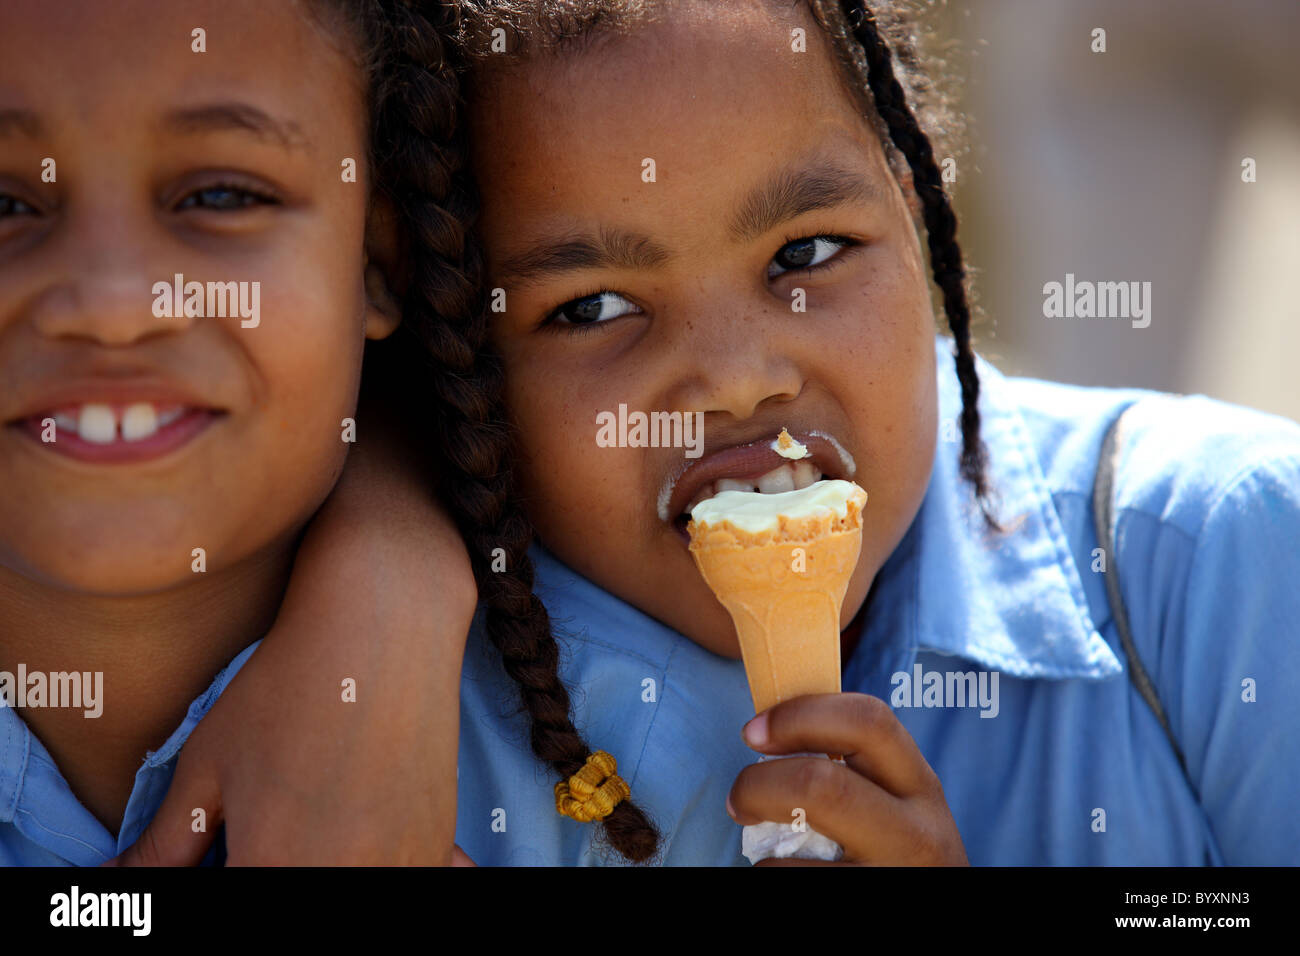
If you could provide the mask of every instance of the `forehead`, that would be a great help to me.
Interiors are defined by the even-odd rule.
[[[353,116],[362,105],[363,77],[352,59],[350,39],[325,27],[328,20],[310,15],[309,3],[250,0],[189,0],[182,4],[161,0],[59,0],[5,0],[0,33],[0,109],[38,110],[44,123],[70,129],[92,125],[100,132],[119,131],[150,113],[201,100],[248,101],[280,114],[291,113],[296,124],[314,128],[327,140],[340,115]],[[203,53],[195,50],[195,30],[202,30]]]
[[[632,12],[620,11],[609,25],[602,24],[549,50],[541,46],[537,38],[522,37],[507,41],[527,51],[521,61],[504,54],[498,61],[490,53],[478,57],[476,85],[491,95],[498,82],[510,85],[522,78],[537,94],[563,103],[566,91],[581,91],[594,108],[600,108],[595,94],[604,86],[610,94],[631,94],[683,78],[696,87],[732,88],[743,84],[744,75],[775,72],[785,80],[821,88],[840,86],[829,42],[805,3],[794,0],[662,0]]]
[[[736,0],[728,3],[679,2],[666,4],[660,16],[624,31],[612,32],[575,51],[537,54],[518,62],[487,63],[476,78],[472,103],[476,163],[485,191],[510,204],[517,217],[549,207],[581,208],[594,202],[593,189],[622,182],[622,204],[670,202],[681,189],[726,195],[805,156],[832,155],[843,165],[879,179],[889,177],[884,155],[868,122],[846,90],[828,39],[803,3]],[[645,160],[654,160],[655,184],[643,183]],[[803,44],[793,43],[795,29],[803,30]]]

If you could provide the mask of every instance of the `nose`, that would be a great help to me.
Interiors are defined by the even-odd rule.
[[[672,360],[678,368],[675,406],[696,411],[726,413],[737,419],[748,419],[765,402],[789,401],[798,396],[803,386],[797,339],[791,334],[802,316],[793,313],[779,301],[755,298],[740,303],[734,295],[713,297],[708,304],[697,302],[689,319],[678,323]]]
[[[152,264],[159,258],[151,254],[152,226],[150,218],[122,209],[98,208],[69,213],[43,248],[30,276],[36,284],[29,317],[36,330],[45,337],[85,339],[107,347],[130,346],[157,335],[183,330],[194,321],[177,308],[172,296],[173,274]]]

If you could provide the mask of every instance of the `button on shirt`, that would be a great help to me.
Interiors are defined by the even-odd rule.
[[[12,707],[0,707],[0,865],[96,866],[124,851],[136,841],[160,806],[170,784],[182,745],[258,645],[254,644],[241,652],[191,705],[183,721],[159,749],[147,755],[136,775],[119,834],[116,838],[79,802],[44,746]],[[224,857],[224,842],[219,835],[203,863],[212,864]]]
[[[1300,746],[1300,426],[1287,420],[1197,396],[1079,387],[1003,376],[980,359],[982,429],[1006,535],[987,534],[958,471],[960,397],[948,338],[936,339],[940,417],[935,463],[923,504],[901,543],[882,568],[860,640],[845,666],[842,688],[886,699],[938,776],[972,864],[1300,864]],[[575,722],[591,746],[613,753],[637,803],[658,825],[664,864],[747,865],[740,852],[741,830],[725,812],[725,798],[739,770],[757,759],[739,735],[753,708],[742,664],[713,654],[572,571],[535,545],[536,588],[555,624]],[[517,693],[485,636],[480,615],[470,635],[462,683],[457,842],[478,864],[618,864],[624,860],[597,840],[598,828],[556,814],[553,771],[532,756]],[[1117,549],[1107,570],[1094,530],[1091,494],[1102,439],[1113,418],[1132,404],[1115,485]],[[1117,568],[1137,648],[1187,760],[1184,773],[1156,717],[1132,684],[1102,578]],[[976,699],[959,706],[958,685]]]

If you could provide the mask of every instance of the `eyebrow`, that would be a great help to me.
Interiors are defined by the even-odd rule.
[[[309,141],[295,122],[278,120],[259,108],[246,103],[229,102],[212,104],[172,111],[163,119],[163,126],[167,131],[178,134],[194,134],[229,131],[244,131],[265,141],[277,144],[287,149],[297,149],[309,146]]]
[[[650,269],[665,262],[671,255],[666,249],[647,236],[610,228],[601,228],[598,233],[572,232],[554,240],[543,240],[525,252],[508,259],[502,266],[500,272],[503,277],[519,282],[533,281],[546,276],[596,268]]]
[[[751,241],[778,225],[808,212],[857,202],[872,204],[884,202],[886,192],[874,181],[829,162],[823,162],[784,170],[766,184],[757,188],[746,197],[730,225],[731,237],[740,242]]]
[[[744,199],[730,225],[730,235],[738,242],[750,241],[778,225],[808,212],[855,203],[884,203],[887,194],[878,183],[827,161],[785,170],[764,185],[755,189]],[[551,239],[542,238],[526,251],[505,261],[499,271],[501,279],[524,283],[570,272],[600,268],[650,269],[671,259],[671,252],[647,236],[606,227],[597,233],[573,232]]]
[[[43,125],[36,115],[29,111],[18,109],[2,109],[0,113],[0,138],[7,138],[19,135],[34,139],[40,136],[43,131]]]

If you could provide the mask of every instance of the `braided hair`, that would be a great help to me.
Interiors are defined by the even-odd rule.
[[[955,237],[957,223],[930,141],[907,102],[907,96],[894,71],[892,52],[875,14],[860,0],[844,0],[840,3],[812,0],[813,12],[836,43],[841,62],[852,68],[857,89],[868,88],[875,116],[887,131],[888,140],[902,155],[911,170],[915,191],[921,204],[934,280],[942,292],[945,315],[954,340],[956,372],[962,395],[960,472],[973,490],[987,525],[1001,530],[990,503],[991,491],[987,476],[988,453],[980,435],[979,384],[971,338],[971,315],[967,299],[966,276],[960,246]]]
[[[460,82],[445,45],[459,24],[455,5],[427,0],[336,0],[327,4],[326,14],[343,20],[360,45],[367,80],[375,188],[391,203],[401,238],[402,323],[393,337],[368,344],[362,388],[382,390],[400,407],[424,410],[414,423],[442,501],[464,538],[475,577],[487,635],[517,687],[531,722],[530,741],[533,753],[566,780],[584,767],[591,750],[572,722],[569,695],[558,674],[559,650],[547,611],[534,592],[534,569],[527,552],[534,533],[513,489],[501,363],[489,346],[482,252],[471,231],[478,212],[477,198],[468,170],[468,148],[461,118]],[[658,832],[631,799],[622,799],[603,821],[605,840],[628,861],[650,860],[659,846]]]

